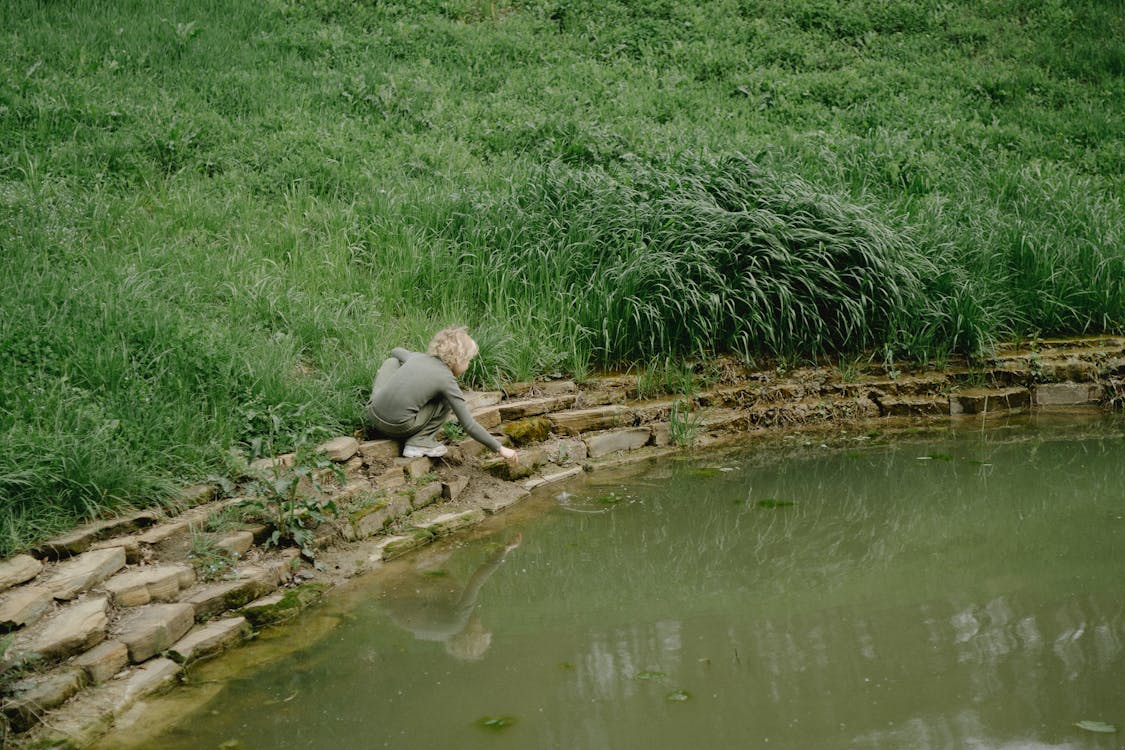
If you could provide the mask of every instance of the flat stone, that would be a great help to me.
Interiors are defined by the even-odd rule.
[[[189,602],[148,605],[126,613],[117,624],[115,638],[124,644],[128,649],[130,661],[140,663],[169,648],[185,634],[192,627],[195,617],[195,610]]]
[[[406,458],[398,459],[396,463],[403,468],[406,476],[411,480],[417,481],[420,478],[429,474],[434,470],[430,458],[426,457],[419,457],[411,459]]]
[[[883,416],[915,416],[936,415],[948,413],[950,401],[948,397],[928,396],[902,396],[900,397],[882,397],[877,401],[880,412]]]
[[[629,406],[637,417],[638,422],[642,423],[668,419],[672,411],[677,405],[687,405],[684,398],[669,398],[667,399],[656,399],[643,402],[631,403]],[[700,393],[699,402],[708,404],[726,403],[725,399],[717,398],[713,391],[707,397]]]
[[[247,469],[250,476],[261,477],[267,477],[291,468],[295,465],[296,457],[296,453],[289,453],[274,457],[266,457],[260,458],[250,463]]]
[[[949,397],[949,411],[950,415],[965,414],[980,414],[1013,410],[1030,407],[1031,403],[1031,393],[1029,389],[1021,387],[1013,387],[1001,389],[968,389],[951,393]]]
[[[29,555],[22,554],[0,563],[0,593],[14,586],[32,579],[43,569],[43,565],[40,561]]]
[[[15,698],[6,702],[3,709],[4,714],[8,716],[15,730],[24,731],[39,722],[43,713],[63,703],[86,686],[88,679],[84,671],[77,667],[67,667],[53,673],[34,678],[34,684],[28,689],[19,693]]]
[[[128,649],[125,644],[114,640],[107,640],[80,655],[74,660],[74,664],[84,669],[91,682],[96,685],[107,681],[117,674],[129,664]]]
[[[279,584],[279,575],[277,570],[250,567],[243,569],[241,578],[207,585],[183,599],[194,607],[196,620],[204,620],[229,609],[235,609],[276,589]]]
[[[372,552],[371,559],[376,560],[388,561],[418,547],[423,546],[431,541],[431,537],[421,534],[412,534],[410,535],[398,535],[387,538],[379,542]]]
[[[432,503],[436,500],[442,497],[442,482],[432,482],[416,489],[411,497],[411,504],[415,509],[424,507]]]
[[[481,508],[485,511],[486,514],[494,515],[517,503],[529,494],[526,489],[520,488],[522,492],[516,493],[505,493],[500,497],[494,497],[486,495],[481,504]]]
[[[80,554],[92,548],[96,541],[111,536],[126,534],[155,524],[159,517],[152,511],[138,511],[127,515],[96,521],[77,528],[65,534],[42,543],[36,549],[43,556],[56,560]]]
[[[636,419],[632,410],[617,404],[606,406],[557,412],[548,416],[557,433],[568,435],[577,435],[585,432],[606,429],[614,427],[632,425]]]
[[[637,427],[620,430],[590,434],[584,438],[587,448],[589,457],[595,458],[619,451],[633,450],[641,447],[648,443],[651,437],[651,431],[646,427]]]
[[[188,521],[175,521],[156,526],[150,529],[143,534],[137,537],[138,542],[146,545],[155,546],[167,541],[187,536],[190,532],[190,527]]]
[[[500,417],[502,421],[510,421],[567,409],[575,403],[577,396],[573,394],[563,394],[550,397],[529,399],[504,403],[499,406]]]
[[[1103,389],[1099,384],[1085,382],[1079,383],[1069,382],[1051,383],[1036,385],[1034,391],[1036,405],[1043,407],[1076,405],[1100,402],[1103,395]]]
[[[529,491],[539,487],[562,481],[582,474],[584,470],[582,466],[576,466],[529,480],[522,485],[524,489]]]
[[[371,480],[375,487],[381,489],[392,489],[406,485],[407,480],[402,466],[398,465],[393,465],[377,475],[371,475]]]
[[[483,521],[486,515],[483,510],[476,508],[459,512],[442,514],[418,526],[439,535],[446,535],[467,527],[473,526]]]
[[[58,565],[43,585],[52,591],[55,598],[62,600],[72,599],[78,594],[105,580],[126,565],[126,554],[124,548],[114,547],[101,550],[89,551]]]
[[[465,400],[470,412],[497,405],[501,402],[504,396],[503,392],[499,391],[489,391],[481,392],[467,391],[463,393]]]
[[[33,624],[49,611],[54,599],[52,592],[47,588],[35,586],[23,586],[12,591],[0,599],[0,632],[6,632]]]
[[[652,435],[651,444],[655,446],[666,446],[671,445],[672,441],[671,432],[671,425],[667,422],[654,422],[649,425]]]
[[[456,500],[469,484],[469,478],[465,476],[457,476],[441,483],[441,493],[443,498],[447,500]]]
[[[359,447],[359,443],[355,438],[348,436],[338,436],[318,446],[316,450],[323,453],[332,461],[338,463],[342,463],[347,461],[357,454]]]
[[[175,599],[181,589],[189,587],[194,581],[194,573],[190,567],[185,565],[160,565],[119,574],[107,581],[104,588],[110,594],[115,605],[120,607],[139,606],[154,601],[169,601]]]
[[[380,532],[392,521],[409,513],[411,509],[411,499],[405,495],[395,495],[385,500],[363,509],[353,512],[350,516],[351,523],[357,538],[365,538]]]
[[[400,455],[400,451],[398,442],[394,440],[384,439],[362,442],[358,448],[359,453],[366,463],[370,464],[374,463],[390,461],[396,458]]]
[[[531,448],[518,451],[519,463],[512,464],[499,456],[484,460],[480,464],[481,468],[494,476],[511,481],[515,481],[526,478],[532,474],[538,466],[542,464],[545,458],[545,452],[538,448]]]
[[[141,559],[141,544],[135,536],[120,536],[94,542],[91,546],[91,550],[107,549],[113,547],[122,547],[125,551],[127,564],[138,564]]]
[[[225,551],[232,556],[236,558],[240,557],[252,548],[254,544],[254,534],[248,531],[240,531],[229,535],[214,544],[216,548]]]
[[[123,713],[138,700],[157,693],[173,684],[183,668],[174,661],[164,656],[147,661],[135,668],[119,689],[119,693],[113,708],[116,714]]]
[[[216,620],[193,628],[189,633],[173,645],[167,654],[174,661],[185,664],[226,649],[247,639],[252,631],[246,617],[238,616]]]
[[[472,438],[466,438],[458,443],[456,447],[461,453],[463,459],[470,459],[477,458],[488,450],[487,447]]]
[[[297,614],[319,599],[327,588],[326,583],[310,581],[293,588],[258,599],[243,607],[240,612],[255,628],[284,621]]]
[[[584,440],[573,438],[560,438],[547,443],[543,446],[546,461],[560,465],[579,463],[587,458],[587,448]]]
[[[98,597],[73,604],[61,610],[58,615],[51,619],[37,635],[28,644],[27,651],[46,661],[62,659],[91,648],[105,639],[105,633],[109,620],[107,613],[108,599],[104,597]]]
[[[501,422],[500,407],[496,406],[475,410],[471,412],[473,419],[482,427],[488,431],[499,426]]]

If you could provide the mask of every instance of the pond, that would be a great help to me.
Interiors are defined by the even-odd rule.
[[[1002,429],[962,429],[889,442],[861,434],[823,447],[800,437],[777,449],[748,446],[701,457],[648,464],[561,488],[527,501],[513,522],[428,548],[352,584],[349,595],[209,667],[197,669],[194,688],[211,699],[199,711],[144,742],[162,748],[769,748],[1120,748],[1125,714],[1125,422],[1106,417],[1076,425],[1025,419]],[[302,649],[268,657],[278,638],[309,641]]]

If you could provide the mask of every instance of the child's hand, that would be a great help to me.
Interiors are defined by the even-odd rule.
[[[499,452],[504,459],[510,463],[515,464],[519,464],[519,457],[517,452],[513,449],[501,446]]]

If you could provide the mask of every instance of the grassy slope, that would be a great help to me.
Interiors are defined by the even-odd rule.
[[[707,3],[465,0],[400,3],[218,1],[40,3],[14,0],[0,10],[0,555],[106,507],[159,500],[169,483],[223,470],[227,448],[273,430],[286,436],[312,425],[349,430],[376,361],[393,345],[421,346],[436,326],[470,323],[485,352],[470,376],[481,382],[715,349],[792,356],[873,347],[883,356],[935,357],[952,350],[975,352],[1001,336],[1119,330],[1125,317],[1123,86],[1125,18],[1118,3],[997,0],[973,4],[716,0]],[[790,228],[772,250],[761,226]]]

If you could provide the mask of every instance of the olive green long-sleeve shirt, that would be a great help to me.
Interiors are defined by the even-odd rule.
[[[473,419],[461,390],[451,370],[440,360],[430,355],[414,352],[401,348],[396,348],[390,353],[402,363],[386,385],[376,391],[369,407],[381,420],[393,425],[407,425],[413,422],[420,408],[439,396],[445,400],[462,426],[471,437],[494,451],[500,451],[500,443]]]

